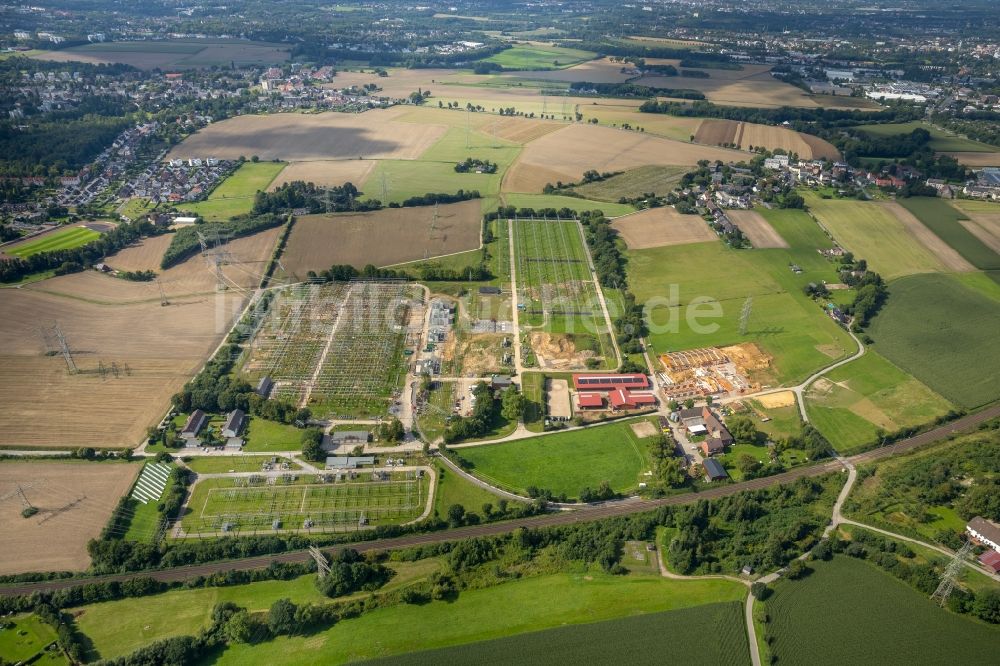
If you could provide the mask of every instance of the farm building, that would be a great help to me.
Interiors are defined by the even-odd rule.
[[[966,531],[973,540],[999,553],[1000,553],[1000,526],[977,515],[967,523]]]
[[[263,398],[268,398],[273,387],[273,382],[270,377],[264,376],[259,381],[255,390],[256,394]]]
[[[190,439],[196,438],[207,422],[207,415],[201,410],[197,408],[189,417],[184,427],[181,432],[181,438]]]
[[[491,375],[491,388],[498,390],[504,390],[510,387],[512,383],[512,378],[508,375]]]
[[[709,481],[715,481],[727,479],[729,476],[722,464],[714,459],[708,458],[702,463],[706,473],[706,479]]]
[[[707,437],[699,445],[703,455],[707,458],[724,452],[724,448],[720,440],[712,437]]]
[[[1000,573],[1000,552],[993,550],[988,550],[978,557],[978,561],[985,567],[994,573]]]
[[[374,456],[349,457],[343,456],[326,457],[325,465],[326,469],[355,469],[362,465],[374,465]]]
[[[649,378],[645,375],[640,373],[622,374],[613,373],[609,374],[573,374],[574,388],[578,391],[611,391],[618,388],[625,388],[631,390],[648,390],[651,385]]]
[[[246,415],[241,409],[236,409],[229,413],[222,429],[222,436],[228,438],[237,438],[245,427],[247,419]]]
[[[349,446],[363,445],[369,441],[369,432],[365,430],[352,430],[350,431],[336,431],[324,436],[322,447],[324,451],[332,451],[344,445]]]
[[[577,410],[600,410],[604,409],[604,399],[600,393],[577,393]]]
[[[637,409],[656,405],[656,397],[650,394],[634,394],[626,388],[620,387],[609,392],[609,398],[613,411]]]
[[[717,439],[723,447],[733,444],[733,439],[727,428],[723,425],[707,406],[703,408],[702,414],[709,439]]]

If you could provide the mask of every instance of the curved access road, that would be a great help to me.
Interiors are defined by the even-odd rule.
[[[714,499],[843,470],[845,464],[857,465],[872,462],[927,445],[961,431],[969,430],[988,420],[1000,416],[1000,404],[894,444],[839,460],[835,459],[809,467],[797,468],[778,475],[727,485],[715,486],[699,492],[689,492],[655,500],[624,500],[586,506],[574,511],[566,511],[496,523],[333,546],[323,549],[329,552],[350,548],[360,551],[389,550],[456,540],[509,533],[521,528],[539,528],[580,523],[650,511],[660,507],[688,504],[703,499]],[[312,559],[307,549],[281,553],[165,569],[101,576],[72,578],[32,583],[20,583],[0,587],[0,597],[63,589],[94,582],[124,581],[144,577],[165,582],[173,582],[235,570],[249,570],[267,567],[272,562],[304,562]]]

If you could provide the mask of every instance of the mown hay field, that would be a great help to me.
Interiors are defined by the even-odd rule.
[[[886,303],[870,325],[869,333],[875,340],[879,353],[944,397],[967,409],[986,404],[1000,398],[1000,385],[995,380],[1000,374],[1000,355],[993,352],[996,334],[1000,327],[1000,302],[980,291],[971,289],[952,277],[943,275],[915,275],[891,282]]]
[[[651,193],[662,195],[669,192],[676,186],[684,172],[687,171],[687,167],[657,166],[652,165],[629,170],[603,180],[589,183],[573,188],[574,192],[589,199],[611,202],[617,202],[622,198],[635,198]]]
[[[258,191],[265,191],[275,178],[286,167],[284,162],[246,162],[214,189],[205,201],[181,204],[177,208],[200,216],[209,221],[225,221],[235,216],[249,213],[253,207],[255,195]]]
[[[1000,255],[981,240],[961,223],[967,216],[943,200],[937,198],[915,197],[900,200],[900,205],[911,213],[973,266],[978,269],[992,271],[1000,270]]]
[[[806,199],[811,211],[839,242],[856,257],[866,259],[870,268],[888,279],[916,273],[942,271],[947,269],[934,254],[909,232],[902,222],[885,207],[875,203],[843,199],[824,199],[808,193]]]
[[[866,562],[839,556],[830,561],[811,564],[816,570],[804,580],[780,582],[765,605],[771,620],[765,631],[774,638],[770,649],[780,663],[808,663],[820,666],[850,663],[938,663],[993,664],[1000,649],[1000,629],[952,613],[941,608],[922,594]]]
[[[513,165],[504,180],[504,190],[511,192],[540,192],[546,183],[561,181],[565,183],[579,181],[585,171],[592,169],[600,172],[625,170],[648,165],[675,166],[692,166],[702,159],[730,161],[744,158],[740,152],[713,147],[693,145],[633,132],[592,125],[575,124],[546,135],[528,144]]]
[[[680,245],[715,240],[717,235],[699,215],[683,215],[670,206],[649,209],[617,219],[612,224],[629,249],[642,249],[672,245]]]
[[[759,212],[752,210],[731,210],[726,213],[751,242],[754,248],[787,248],[790,246]]]
[[[506,69],[519,70],[540,70],[564,68],[594,58],[596,54],[592,52],[577,49],[554,46],[545,46],[538,44],[519,44],[484,59],[489,62],[500,65]]]
[[[984,244],[995,252],[1000,254],[1000,204],[966,200],[960,200],[952,203],[970,219],[958,221]]]
[[[0,521],[4,526],[4,546],[0,551],[0,575],[31,571],[47,571],[84,570],[90,562],[85,544],[98,536],[122,495],[129,489],[142,465],[133,463],[95,463],[52,461],[22,462],[6,461],[0,464],[0,496],[5,496],[21,486],[29,502],[39,510],[33,517],[21,518],[22,503],[15,498],[0,503]]]
[[[284,184],[296,181],[310,182],[323,187],[340,186],[348,182],[358,187],[367,180],[376,164],[375,160],[324,160],[297,162],[287,165],[272,182],[268,190],[272,191]]]
[[[304,280],[308,270],[323,271],[336,264],[349,264],[360,268],[368,264],[384,266],[479,248],[481,238],[481,203],[477,199],[465,202],[438,206],[436,223],[435,208],[431,206],[384,209],[368,213],[320,215],[307,215],[297,219],[281,259],[287,274]]]
[[[72,47],[63,50],[42,52],[34,57],[38,59],[61,62],[114,63],[123,63],[143,69],[187,69],[236,64],[241,66],[271,64],[276,64],[289,60],[289,47],[285,45],[241,40],[211,39],[192,40],[159,40],[98,43]]]
[[[260,663],[303,663],[319,660],[323,663],[336,664],[523,634],[559,626],[589,623],[629,616],[742,600],[746,594],[744,586],[724,580],[672,581],[651,575],[611,576],[603,573],[571,574],[561,573],[527,578],[486,589],[463,591],[456,600],[416,606],[405,604],[379,609],[355,619],[346,620],[319,634],[276,639],[262,644],[232,646],[218,657],[217,665]],[[725,653],[737,650],[738,638],[729,636],[735,629],[718,627],[719,642],[726,646]],[[700,644],[683,631],[677,642]],[[716,629],[713,613],[704,612],[702,619]]]
[[[322,113],[318,114],[299,114],[243,115],[212,124],[186,139],[169,153],[168,158],[215,157],[222,159],[234,159],[256,155],[262,160],[307,161],[339,159],[416,159],[447,131],[444,125],[402,123],[394,120],[401,110],[394,108],[385,110],[374,110],[361,114]]]
[[[3,254],[21,258],[25,258],[43,252],[51,252],[76,248],[84,245],[99,238],[101,234],[82,225],[65,228],[61,228],[53,232],[44,234],[39,237],[20,243],[8,246],[3,249]]]

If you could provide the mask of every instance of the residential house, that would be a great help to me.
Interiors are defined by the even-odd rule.
[[[967,523],[966,531],[973,540],[988,548],[1000,553],[1000,526],[977,515]]]

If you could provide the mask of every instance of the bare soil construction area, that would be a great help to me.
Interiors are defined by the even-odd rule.
[[[962,272],[970,272],[976,270],[974,266],[964,258],[955,250],[928,228],[908,210],[894,201],[881,204],[900,221],[908,233],[913,236],[936,257],[949,271]]]
[[[702,159],[727,161],[743,159],[745,155],[735,151],[714,147],[689,144],[635,132],[592,125],[575,124],[548,134],[528,144],[505,177],[504,190],[511,192],[540,192],[547,182],[578,182],[586,170],[609,171],[621,171],[645,165],[667,165],[692,166]]]
[[[733,222],[747,237],[755,248],[789,248],[788,244],[768,222],[758,212],[751,210],[731,210],[726,212]]]
[[[351,159],[334,161],[330,160],[299,162],[292,163],[285,167],[270,185],[269,191],[273,191],[282,185],[296,181],[303,181],[326,187],[339,186],[349,182],[360,188],[362,184],[366,181],[375,167],[376,161],[372,160],[363,160]]]
[[[74,448],[79,446],[118,447],[138,445],[147,427],[155,423],[168,407],[170,397],[198,370],[223,337],[246,301],[238,285],[255,286],[280,230],[275,229],[230,243],[232,254],[242,261],[222,267],[232,288],[216,293],[213,273],[198,256],[160,274],[170,305],[162,307],[156,284],[130,282],[90,271],[45,280],[22,288],[0,290],[0,405],[0,447]],[[108,258],[109,265],[128,270],[157,269],[168,237],[153,238]],[[45,339],[41,331],[57,323],[63,331],[79,372],[71,375],[50,334]]]
[[[611,226],[617,230],[629,249],[642,249],[673,245],[678,245],[715,240],[717,236],[699,216],[679,214],[672,206],[649,209],[614,220]]]
[[[796,403],[795,394],[791,391],[784,391],[760,396],[756,398],[764,408],[771,409],[794,406]]]
[[[170,152],[167,158],[215,157],[223,159],[234,159],[256,155],[265,160],[277,159],[290,162],[303,161],[353,159],[415,159],[445,134],[447,128],[443,125],[402,123],[395,120],[401,109],[393,108],[386,110],[374,110],[361,114],[324,113],[318,114],[299,114],[245,115],[212,124],[188,138]]]
[[[591,350],[577,350],[575,343],[568,335],[539,332],[532,332],[529,337],[530,344],[536,355],[539,367],[546,370],[563,370],[586,369],[586,360],[598,356]]]
[[[0,574],[12,574],[33,571],[49,571],[84,570],[90,563],[86,548],[87,541],[99,535],[121,496],[129,489],[141,466],[137,463],[39,462],[0,462],[0,496],[6,496],[21,486],[27,499],[39,512],[28,518],[21,517],[22,503],[15,497],[0,503],[0,522],[4,527],[4,544],[0,551]]]
[[[384,266],[475,249],[481,245],[481,203],[478,199],[465,202],[438,206],[438,220],[434,224],[434,207],[390,208],[368,213],[302,216],[295,224],[282,257],[282,263],[288,274],[304,279],[309,270],[320,271],[336,264],[350,264],[360,268],[368,264]]]
[[[568,419],[572,417],[572,411],[568,381],[564,379],[545,378],[548,411],[548,415],[553,418],[562,419]]]
[[[707,119],[702,121],[695,133],[695,141],[702,144],[715,146],[733,144],[744,150],[748,150],[752,147],[763,146],[770,150],[781,149],[798,154],[802,159],[840,159],[839,151],[831,144],[817,137],[807,135],[784,128],[729,120]]]

